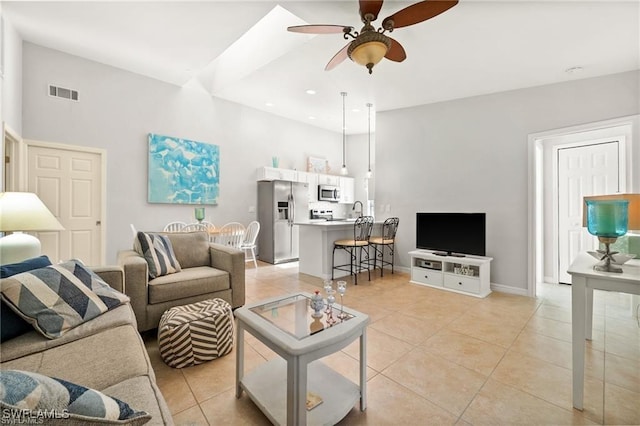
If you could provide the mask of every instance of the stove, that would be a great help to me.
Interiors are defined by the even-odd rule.
[[[331,210],[317,209],[312,209],[310,213],[310,219],[323,219],[327,221],[329,221],[333,220],[333,211]]]

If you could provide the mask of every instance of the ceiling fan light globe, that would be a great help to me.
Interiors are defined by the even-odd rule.
[[[357,45],[350,54],[350,58],[355,62],[366,67],[369,64],[377,65],[386,54],[388,49],[387,45],[382,42],[377,41],[373,41]]]

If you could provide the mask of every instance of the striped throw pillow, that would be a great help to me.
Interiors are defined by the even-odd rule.
[[[74,260],[29,271],[0,280],[0,289],[2,300],[13,310],[46,337],[53,339],[61,336],[69,330],[118,306],[129,301],[129,297],[113,289],[97,275],[86,267],[78,260]]]
[[[72,383],[61,379],[45,376],[37,373],[18,370],[2,370],[0,374],[0,405],[2,409],[3,422],[18,424],[43,423],[61,425],[71,424],[76,425],[141,425],[148,422],[152,418],[147,412],[135,410],[126,403],[96,390]]]
[[[149,277],[153,279],[157,277],[170,274],[181,271],[180,264],[176,258],[170,241],[167,236],[151,233],[137,232],[137,243],[136,248],[139,254],[144,257],[148,265],[149,273]]]

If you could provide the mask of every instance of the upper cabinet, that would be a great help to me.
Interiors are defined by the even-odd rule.
[[[323,174],[318,174],[318,184],[323,185],[329,185],[339,187],[340,185],[340,176]]]
[[[339,177],[340,197],[340,203],[353,203],[355,200],[355,179],[351,177]]]
[[[299,171],[297,173],[297,182],[302,182],[308,184],[308,202],[318,202],[317,196],[318,178],[318,173],[303,172]]]
[[[294,182],[297,181],[297,172],[294,170],[284,169],[269,167],[260,167],[257,171],[257,181],[270,181],[277,180],[290,181]]]
[[[279,180],[295,182],[302,182],[308,184],[308,196],[309,202],[318,202],[318,185],[330,185],[340,188],[340,203],[353,203],[355,200],[355,187],[354,178],[348,177],[307,172],[285,169],[269,167],[258,167],[257,174],[257,181],[268,181]]]

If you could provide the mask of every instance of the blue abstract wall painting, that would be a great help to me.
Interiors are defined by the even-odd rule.
[[[148,202],[153,203],[194,204],[216,204],[219,193],[219,167],[220,161],[219,146],[211,144],[155,134],[149,134]]]

